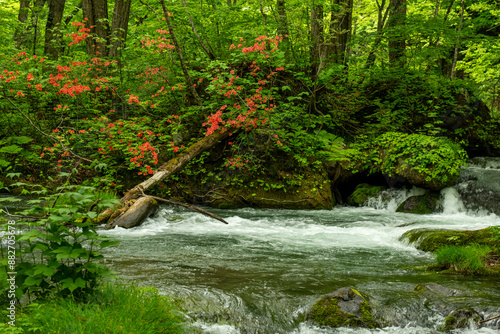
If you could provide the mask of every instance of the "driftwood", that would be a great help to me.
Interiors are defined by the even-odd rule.
[[[485,320],[479,321],[479,322],[478,324],[490,321],[495,319],[500,318],[500,315],[499,315],[492,317]]]
[[[210,149],[221,141],[228,137],[231,130],[221,132],[217,131],[207,136],[190,146],[179,155],[160,166],[153,176],[139,184],[127,192],[121,199],[121,203],[126,206],[128,202],[143,196],[144,192],[156,185],[171,175],[179,171],[183,168],[193,159],[203,152]],[[116,210],[117,209],[109,208],[98,217],[99,224],[103,224],[107,222]],[[233,133],[238,132],[235,129]]]
[[[169,204],[175,205],[182,206],[192,211],[201,213],[215,219],[220,221],[226,224],[230,224],[222,218],[212,213],[198,207],[191,204],[180,202],[174,200],[170,200],[154,196],[148,195],[147,195],[143,193],[143,196],[149,196],[156,200],[156,201],[163,202]]]

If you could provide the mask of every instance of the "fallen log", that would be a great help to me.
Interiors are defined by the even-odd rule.
[[[130,202],[143,196],[144,192],[156,185],[171,175],[181,170],[193,159],[205,151],[210,149],[221,141],[228,137],[230,133],[229,131],[225,131],[221,132],[217,131],[207,136],[190,146],[179,155],[160,166],[153,176],[137,185],[126,193],[120,200],[123,206],[121,209],[115,208],[107,208],[98,218],[98,224],[104,224],[116,217],[115,211],[120,211],[121,216],[131,206]],[[238,131],[234,130],[233,135]]]

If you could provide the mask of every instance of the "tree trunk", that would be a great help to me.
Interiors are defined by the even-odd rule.
[[[102,57],[107,56],[107,46],[110,33],[108,14],[107,0],[83,0],[83,15],[85,20],[86,28],[90,29],[90,33],[96,37],[86,39],[87,51],[88,55],[96,55]]]
[[[164,0],[161,0],[162,7],[164,12],[165,19],[167,23],[169,31],[171,37],[177,53],[185,79],[185,84],[186,82],[187,87],[193,96],[201,109],[203,107],[203,103],[201,99],[197,93],[195,87],[193,86],[193,82],[189,74],[182,54],[181,49],[173,29],[167,8]]]
[[[203,152],[210,149],[221,141],[229,136],[229,132],[227,131],[223,132],[217,131],[212,134],[205,137],[188,148],[178,156],[170,160],[158,168],[154,175],[127,192],[121,199],[122,204],[126,204],[131,200],[136,199],[142,196],[142,193],[156,185],[169,176],[179,171],[183,168],[193,159]],[[98,220],[100,224],[106,223],[107,220],[113,215],[114,211],[113,209],[107,209],[99,216]],[[233,135],[238,131],[234,130]]]
[[[460,35],[457,39],[457,43],[455,47],[453,61],[450,73],[450,78],[453,79],[456,75],[456,68],[458,57],[458,52],[460,41]],[[459,25],[457,30],[459,35],[461,33],[464,17],[465,1],[463,0],[461,2],[461,9],[460,20]]]
[[[44,6],[46,0],[36,0],[33,4],[33,0],[20,0],[20,7],[18,15],[19,27],[15,31],[14,36],[14,40],[16,43],[16,48],[19,49],[23,48],[27,49],[31,46],[33,48],[32,53],[34,56],[36,53],[36,48],[38,32],[38,15]],[[31,26],[28,20],[30,17],[31,12]]]
[[[334,0],[331,7],[331,20],[329,29],[328,54],[325,56],[329,58],[335,63],[343,65],[347,65],[352,31],[352,22],[353,0]]]
[[[399,67],[404,67],[406,62],[405,56],[406,50],[406,36],[405,30],[407,7],[406,0],[390,0],[390,8],[388,25],[391,29],[388,36],[389,58],[389,65],[394,68]]]
[[[208,47],[207,47],[202,39],[198,33],[191,16],[188,10],[185,0],[181,0],[188,16],[189,21],[191,25],[193,33],[194,33],[203,49],[209,58],[210,60],[214,60],[217,58],[215,56]],[[230,0],[228,0],[229,2],[228,4],[230,5]]]
[[[25,40],[28,33],[26,26],[29,15],[30,10],[31,0],[20,0],[20,7],[18,15],[19,26],[16,30],[14,34],[14,39],[16,43],[16,48],[20,50],[23,45]]]
[[[321,67],[322,58],[323,34],[323,5],[317,5],[313,2],[310,9],[311,46],[310,54],[311,64],[311,73],[314,81],[317,76]]]
[[[127,35],[131,4],[132,0],[116,0],[113,15],[111,33],[109,43],[109,50],[107,54],[108,57],[113,58],[118,57],[119,51],[125,47],[125,44]]]
[[[386,0],[382,0],[380,4],[377,0],[378,13],[377,28],[377,34],[375,39],[374,44],[370,51],[365,65],[365,69],[369,69],[376,61],[376,56],[375,52],[382,41],[383,33],[387,19],[390,7],[389,6],[385,7]]]
[[[52,56],[53,59],[57,59],[59,54],[62,49],[61,45],[61,24],[64,12],[65,4],[66,0],[49,0],[48,3],[49,11],[47,20],[46,24],[45,41],[45,54]]]
[[[278,24],[278,34],[282,36],[283,40],[287,41],[289,37],[287,18],[286,12],[285,1],[286,0],[277,0]]]

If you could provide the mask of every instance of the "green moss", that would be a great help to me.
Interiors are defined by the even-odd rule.
[[[482,318],[477,311],[472,308],[462,308],[454,311],[449,314],[445,319],[444,324],[441,329],[443,331],[449,331],[460,328],[468,328],[471,321],[474,323],[478,323]]]
[[[368,199],[374,197],[378,195],[380,191],[382,191],[386,188],[382,186],[374,186],[364,183],[357,185],[352,194],[347,198],[347,203],[352,206],[360,206],[364,204]]]
[[[495,226],[475,231],[466,230],[462,231],[436,230],[417,229],[408,231],[402,235],[401,239],[407,239],[410,243],[414,243],[419,250],[432,252],[437,254],[437,263],[430,266],[429,270],[438,270],[444,273],[457,273],[488,276],[500,276],[500,266],[497,261],[500,256],[500,227]]]
[[[436,210],[439,206],[440,195],[433,192],[429,192],[425,194],[418,196],[413,196],[409,198],[399,205],[395,212],[401,212],[417,214],[430,214],[437,211]]]
[[[353,314],[342,311],[338,305],[339,301],[339,297],[325,296],[316,303],[313,306],[307,318],[320,326],[337,327],[354,327],[375,328],[379,326],[373,316],[371,307],[366,299],[357,290],[352,289],[350,290],[362,298],[364,299],[360,306],[360,314]]]

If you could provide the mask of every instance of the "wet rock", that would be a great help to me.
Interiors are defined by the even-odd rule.
[[[144,196],[135,201],[129,209],[121,215],[109,222],[106,226],[106,228],[113,228],[116,226],[127,228],[135,227],[141,225],[145,219],[156,212],[158,208],[158,204],[155,199],[149,196]]]
[[[457,296],[461,295],[461,292],[457,290],[442,286],[438,284],[434,283],[430,282],[432,283],[421,283],[417,285],[414,289],[414,291],[421,293],[423,293],[428,296],[446,297]]]
[[[443,211],[440,201],[440,195],[433,192],[429,192],[424,195],[415,196],[411,196],[398,206],[395,212],[401,212],[417,214],[429,214]]]
[[[356,290],[350,287],[344,287],[324,296],[317,302],[313,306],[305,318],[311,321],[317,325],[331,327],[356,327],[373,328],[380,327],[379,323],[373,318],[372,310],[367,297],[363,295]]]
[[[473,308],[460,308],[453,311],[445,318],[445,322],[441,330],[448,331],[461,328],[477,328],[477,324],[485,318]]]
[[[382,191],[387,188],[380,186],[373,186],[366,183],[362,183],[357,186],[354,191],[347,199],[347,204],[354,206],[361,206],[371,198],[376,196]]]

